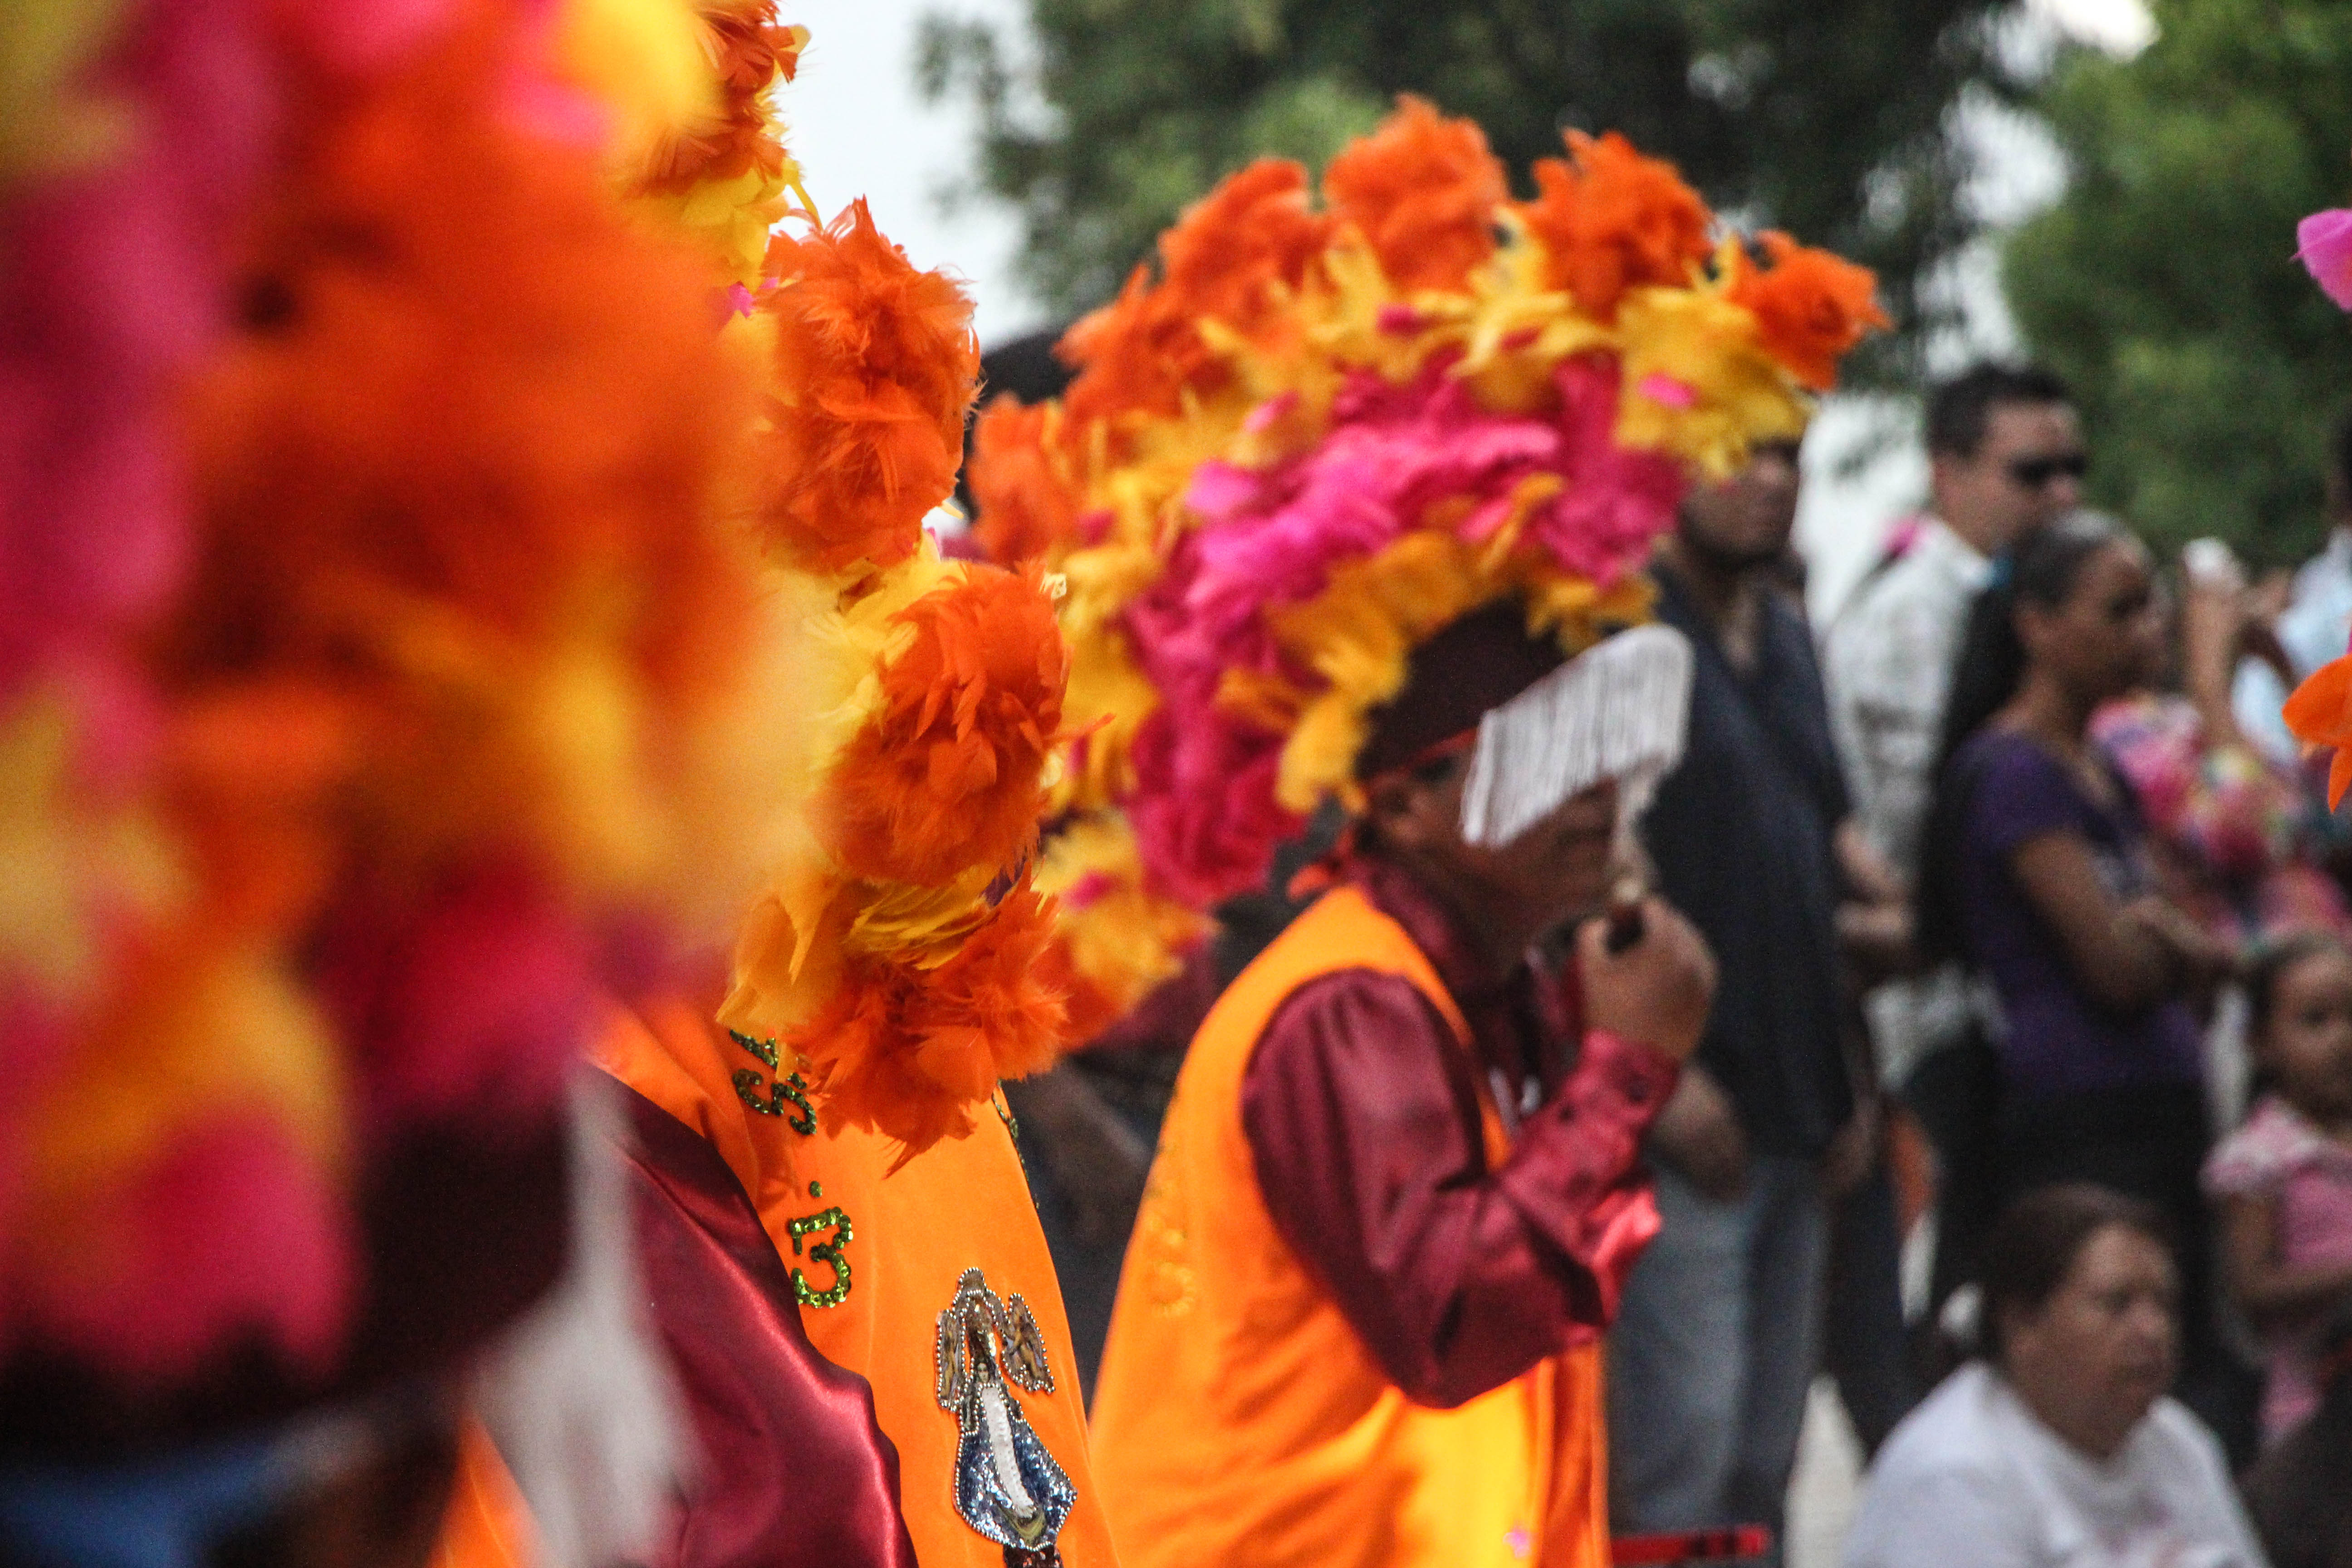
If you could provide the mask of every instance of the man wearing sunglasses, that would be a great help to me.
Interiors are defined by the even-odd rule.
[[[1857,826],[1906,885],[1914,883],[1952,675],[1975,603],[1994,570],[1994,560],[2021,538],[2078,505],[2087,460],[2077,414],[2063,382],[2042,369],[1982,363],[1932,389],[1926,403],[1924,433],[1930,464],[1929,511],[1893,528],[1881,557],[1829,626],[1823,661],[1834,734],[1845,771]],[[1948,1049],[1970,1037],[1965,983],[1955,970],[1879,984],[1867,1002],[1869,1026],[1883,1083],[1901,1091],[1950,1170],[1967,1169],[1973,1051]],[[1948,1192],[1939,1217],[1948,1266],[1987,1216],[1973,1212],[1974,1184],[1963,1180]],[[1865,1442],[1884,1436],[1884,1421],[1865,1418]]]
[[[1831,624],[1825,641],[1824,668],[1835,731],[1858,821],[1866,837],[1906,882],[1914,876],[1950,678],[1972,603],[1992,573],[1992,560],[2020,537],[2079,504],[2086,458],[2077,414],[2064,383],[2044,369],[1981,363],[1931,390],[1925,411],[1925,436],[1930,465],[1929,510],[1892,528],[1881,556]],[[1881,1062],[1892,1078],[1958,1030],[1957,997],[1939,1007],[1932,984],[1884,986],[1871,1015]]]

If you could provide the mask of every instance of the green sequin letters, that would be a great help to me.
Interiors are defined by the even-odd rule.
[[[809,1244],[806,1250],[811,1260],[830,1266],[835,1277],[831,1286],[820,1291],[813,1287],[797,1266],[790,1270],[795,1294],[802,1303],[812,1308],[832,1308],[846,1300],[851,1289],[851,1268],[845,1252],[854,1235],[850,1217],[837,1205],[809,1215],[787,1219],[786,1227],[795,1257],[803,1252],[802,1238],[814,1232],[830,1229],[834,1232],[829,1238]]]
[[[778,1047],[774,1040],[761,1041],[730,1029],[729,1033],[731,1039],[772,1071],[780,1066],[780,1056]]]
[[[737,1069],[730,1077],[739,1097],[748,1108],[758,1114],[774,1117],[785,1116],[784,1107],[788,1102],[797,1110],[786,1119],[787,1125],[801,1135],[814,1134],[816,1126],[814,1111],[798,1074],[770,1083],[752,1068]]]

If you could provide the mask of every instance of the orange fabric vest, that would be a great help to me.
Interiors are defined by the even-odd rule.
[[[614,1017],[597,1047],[599,1064],[711,1142],[736,1175],[794,1279],[809,1339],[822,1354],[871,1384],[878,1424],[898,1450],[903,1518],[923,1568],[1006,1568],[1006,1547],[969,1524],[958,1508],[959,1489],[1000,1474],[965,1437],[1013,1409],[1076,1493],[1057,1531],[1061,1558],[1071,1568],[1110,1568],[1116,1560],[1089,1462],[1085,1411],[1060,1291],[1006,1119],[983,1108],[972,1136],[941,1142],[892,1173],[893,1145],[856,1130],[821,1134],[796,1078],[780,1073],[761,1047],[741,1045],[700,1012],[678,1002]],[[955,1375],[958,1411],[942,1407],[942,1357]]]
[[[1440,1009],[1466,1051],[1471,1034],[1433,969],[1403,929],[1350,888],[1326,894],[1245,970],[1205,1019],[1182,1068],[1125,1266],[1095,1405],[1095,1469],[1129,1568],[1367,1568],[1443,1563],[1448,1568],[1605,1568],[1610,1561],[1598,1343],[1577,1345],[1455,1410],[1417,1406],[1395,1387],[1279,1235],[1261,1197],[1240,1111],[1244,1078],[1259,1037],[1280,1003],[1307,982],[1340,969],[1367,968],[1407,978]],[[1507,1138],[1481,1083],[1480,1102],[1489,1165],[1507,1153]]]

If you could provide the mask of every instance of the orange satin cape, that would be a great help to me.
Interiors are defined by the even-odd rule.
[[[971,1137],[944,1140],[891,1173],[898,1148],[881,1137],[849,1128],[831,1136],[819,1130],[801,1084],[754,1045],[740,1044],[690,1004],[667,1000],[612,1016],[595,1052],[599,1065],[709,1142],[734,1173],[801,1292],[803,1324],[818,1352],[871,1384],[878,1424],[899,1453],[902,1515],[923,1568],[1005,1568],[1005,1550],[967,1524],[953,1503],[960,1424],[939,1402],[940,1321],[967,1269],[978,1269],[998,1299],[1020,1296],[1034,1314],[1055,1385],[1051,1393],[1015,1391],[1029,1425],[1076,1489],[1077,1500],[1059,1531],[1058,1546],[1067,1568],[1110,1568],[1115,1560],[1097,1489],[1090,1470],[1085,1411],[1058,1284],[1005,1116],[984,1109]]]
[[[1280,1003],[1310,979],[1362,967],[1405,977],[1433,1001],[1467,1050],[1471,1034],[1433,969],[1405,931],[1352,888],[1328,892],[1245,970],[1203,1021],[1181,1074],[1121,1280],[1095,1405],[1095,1471],[1129,1568],[1269,1568],[1310,1563],[1318,1568],[1605,1568],[1610,1562],[1599,1344],[1586,1342],[1453,1411],[1413,1405],[1390,1380],[1284,1241],[1261,1199],[1240,1110],[1244,1077],[1260,1035]],[[1507,1153],[1507,1137],[1476,1073],[1489,1165]]]

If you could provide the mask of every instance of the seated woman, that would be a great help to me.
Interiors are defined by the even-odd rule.
[[[2130,791],[2088,733],[2100,706],[2147,684],[2163,661],[2165,623],[2146,550],[2108,518],[2077,511],[2020,543],[2001,595],[2006,614],[1979,616],[1957,675],[1947,731],[1949,752],[1931,813],[1918,914],[1926,946],[1957,953],[1985,977],[1997,1002],[1998,1113],[1991,1132],[1999,1203],[2053,1182],[2094,1181],[2158,1206],[2174,1234],[2184,1284],[2188,1396],[2210,1419],[2235,1390],[2207,1309],[2210,1255],[2198,1171],[2210,1141],[2199,1024],[2187,1004],[2229,967],[2230,952],[2157,890],[2142,818]]]
[[[2234,1495],[2217,1440],[2186,1408],[2164,1396],[2176,1354],[2179,1284],[2155,1210],[2097,1187],[2078,1184],[2046,1188],[2018,1202],[1987,1243],[1982,1280],[1984,1357],[1954,1373],[1895,1430],[1869,1475],[1843,1559],[1844,1568],[2258,1568],[2264,1561]]]

